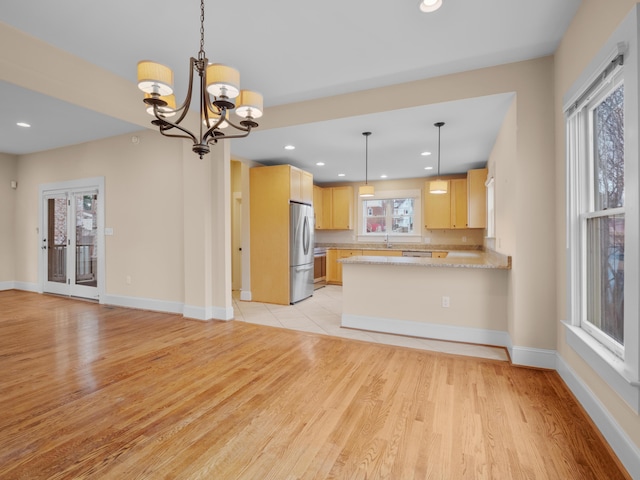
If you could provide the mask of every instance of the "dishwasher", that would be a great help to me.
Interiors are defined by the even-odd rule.
[[[432,252],[430,251],[402,251],[402,256],[405,257],[422,257],[431,258],[432,256]]]

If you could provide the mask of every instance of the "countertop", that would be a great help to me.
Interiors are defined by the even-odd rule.
[[[389,248],[383,243],[360,243],[356,244],[352,243],[316,243],[314,247],[320,247],[328,249],[361,250],[379,250],[402,251],[469,251],[482,252],[482,247],[478,245],[457,245],[435,244],[418,244],[398,243],[394,244]]]
[[[354,256],[338,260],[343,264],[387,265],[398,266],[433,267],[458,268],[469,268],[502,269],[507,270],[511,268],[511,257],[493,251],[463,250],[449,250],[446,258],[407,257],[389,256]],[[405,248],[402,250],[409,250],[409,248]]]

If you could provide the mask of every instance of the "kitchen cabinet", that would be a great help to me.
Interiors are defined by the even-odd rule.
[[[326,272],[326,283],[340,285],[342,284],[342,264],[337,260],[344,258],[355,256],[402,256],[402,251],[398,250],[391,250],[387,249],[375,250],[345,249],[327,249]]]
[[[467,202],[467,179],[454,179],[450,180],[451,194],[451,229],[460,229],[467,228],[468,207]]]
[[[313,188],[313,203],[315,218],[315,229],[325,229],[324,224],[323,211],[324,213],[323,191],[324,189],[318,186],[314,185]]]
[[[480,169],[468,170],[467,175],[468,201],[468,228],[486,228],[487,203],[486,202],[486,188],[485,184],[488,172],[487,168]]]
[[[447,179],[447,192],[443,194],[433,194],[429,193],[430,180],[425,183],[424,200],[424,220],[425,228],[430,230],[435,229],[447,229],[451,228],[451,192],[450,181]]]
[[[455,179],[447,180],[447,192],[443,194],[433,194],[429,193],[430,180],[425,183],[424,216],[425,222],[425,228],[430,230],[437,229],[461,229],[468,228],[467,224],[468,216],[468,191],[466,178]]]
[[[327,252],[327,259],[326,280],[328,284],[333,284],[342,285],[342,265],[339,261],[340,259],[355,256],[359,256],[363,255],[363,251],[358,249],[350,249],[346,250],[338,249],[329,249]]]
[[[312,175],[289,165],[255,167],[250,169],[250,248],[251,294],[254,301],[286,305],[290,304],[289,211],[289,200],[296,200],[311,204],[313,199]],[[304,186],[310,182],[310,186]]]
[[[290,165],[290,200],[309,204],[313,204],[313,177],[311,173],[304,171]]]
[[[353,214],[354,192],[352,186],[341,186],[339,187],[328,187],[322,188],[322,213],[320,227],[316,226],[317,229],[349,230],[353,228],[351,222]]]

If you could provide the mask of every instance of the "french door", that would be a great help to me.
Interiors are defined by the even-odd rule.
[[[43,292],[94,299],[99,299],[99,283],[103,277],[100,273],[101,266],[102,244],[99,237],[100,215],[103,210],[100,204],[101,200],[98,188],[85,188],[60,191],[45,191],[41,193],[42,205],[42,243],[41,248],[42,256]]]

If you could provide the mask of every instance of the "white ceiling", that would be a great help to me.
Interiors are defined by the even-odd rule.
[[[210,61],[230,64],[240,70],[242,87],[263,92],[266,107],[355,91],[543,56],[553,53],[582,0],[445,0],[442,9],[429,15],[419,12],[417,0],[324,0],[318,3],[295,0],[208,0],[205,13],[205,50]],[[424,176],[427,163],[437,161],[437,121],[446,121],[442,131],[442,173],[458,172],[486,161],[511,98],[508,94],[294,127],[253,132],[247,139],[232,141],[232,153],[242,158],[275,163],[284,161],[308,169],[319,182],[339,181],[337,173],[346,173],[345,181],[364,181],[364,130],[373,131],[369,141],[370,180],[385,172],[391,179]],[[178,101],[186,90],[189,56],[196,56],[199,46],[199,2],[195,0],[111,0],[107,2],[88,2],[84,0],[7,0],[0,10],[0,21],[110,71],[135,84],[137,61],[151,59],[173,67]],[[0,81],[0,152],[23,154],[139,130],[138,126],[94,112],[89,105],[84,108],[38,95],[19,86]],[[14,124],[25,120],[34,126],[22,131]],[[430,158],[418,156],[425,148],[435,152]],[[288,142],[298,147],[290,153],[281,148]],[[325,161],[326,167],[314,166],[317,161]]]

